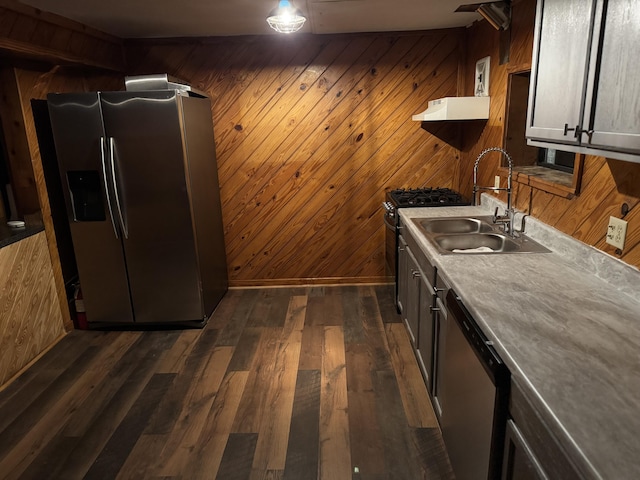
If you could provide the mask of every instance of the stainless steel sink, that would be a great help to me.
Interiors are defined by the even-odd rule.
[[[517,253],[549,253],[548,249],[523,234],[519,234],[515,237],[508,236],[496,225],[491,223],[491,217],[445,217],[443,218],[423,218],[413,219],[414,222],[437,249],[441,254],[494,254]]]
[[[511,252],[519,250],[519,245],[504,235],[495,233],[482,233],[480,234],[455,234],[441,235],[434,237],[434,242],[443,250],[454,253],[467,253],[466,250],[473,250],[482,248],[491,249],[486,251],[476,252],[475,253],[497,253]],[[461,252],[454,252],[459,249]]]
[[[476,218],[470,217],[457,217],[453,218],[444,218],[422,219],[418,219],[417,225],[425,232],[430,233],[474,233],[489,232],[493,231],[493,227],[488,221],[489,217],[480,217]]]

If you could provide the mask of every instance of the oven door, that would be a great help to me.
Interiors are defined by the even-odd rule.
[[[385,275],[389,277],[397,277],[397,265],[396,261],[397,249],[397,221],[395,209],[391,206],[390,210],[385,204],[384,222],[385,228]]]

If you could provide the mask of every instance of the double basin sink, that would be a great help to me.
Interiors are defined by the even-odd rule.
[[[492,217],[480,217],[473,217],[416,218],[412,220],[427,238],[437,249],[441,254],[487,254],[510,253],[546,253],[550,251],[525,235],[518,232],[515,237],[505,234],[500,227],[492,222]]]

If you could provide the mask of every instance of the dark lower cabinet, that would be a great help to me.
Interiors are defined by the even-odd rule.
[[[420,302],[419,305],[419,326],[418,330],[419,334],[416,353],[417,357],[429,394],[432,395],[433,380],[434,335],[435,330],[434,319],[435,296],[433,287],[425,275],[421,274],[420,278],[419,293]]]
[[[510,414],[510,419],[507,424],[502,473],[502,480],[577,480],[584,478],[566,453],[563,445],[548,427],[544,418],[530,401],[520,386],[516,381],[512,381],[509,410]]]
[[[407,306],[408,298],[408,287],[409,265],[408,259],[407,242],[401,234],[398,239],[398,249],[397,253],[398,265],[398,275],[397,279],[398,285],[398,306],[399,312],[404,320],[406,315],[405,311]]]
[[[515,424],[512,419],[507,422],[505,441],[505,451],[503,459],[503,467],[502,480],[544,480],[548,478],[542,469],[532,451]]]
[[[408,260],[407,298],[404,314],[404,320],[410,334],[414,349],[418,349],[419,333],[419,315],[420,279],[421,273],[416,258],[408,245],[406,249]]]
[[[399,306],[402,318],[408,331],[414,348],[417,348],[418,339],[419,317],[420,272],[419,266],[415,257],[403,235],[399,236],[398,259],[398,294]]]

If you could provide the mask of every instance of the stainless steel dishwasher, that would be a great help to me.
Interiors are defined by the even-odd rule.
[[[439,398],[442,411],[440,420],[444,440],[455,475],[458,480],[491,480],[499,478],[502,459],[508,404],[510,378],[509,371],[454,291],[450,289],[446,298],[449,317],[446,327],[445,342],[443,346]]]

